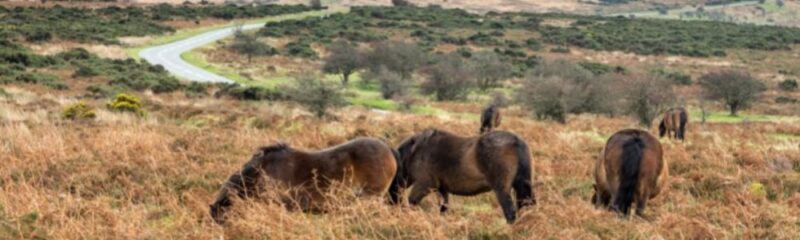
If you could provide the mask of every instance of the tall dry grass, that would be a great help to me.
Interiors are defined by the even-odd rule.
[[[591,205],[593,162],[608,136],[620,129],[635,126],[632,119],[579,116],[570,118],[566,125],[530,120],[520,110],[508,109],[501,129],[516,133],[529,142],[534,162],[535,189],[539,205],[523,210],[516,224],[507,226],[492,194],[451,198],[451,211],[445,214],[438,214],[438,197],[432,193],[420,207],[387,206],[382,199],[356,198],[345,192],[340,193],[327,213],[317,214],[290,211],[266,199],[236,202],[227,227],[215,226],[207,212],[216,192],[227,176],[240,168],[258,146],[284,141],[297,148],[316,149],[340,143],[357,136],[375,136],[395,143],[421,129],[436,127],[464,135],[476,134],[478,127],[477,121],[453,117],[443,118],[395,113],[381,114],[355,108],[338,111],[335,119],[319,120],[289,105],[209,99],[187,99],[177,95],[143,96],[148,114],[145,118],[105,111],[102,100],[88,103],[98,107],[98,118],[93,121],[74,122],[59,119],[61,109],[76,100],[64,96],[32,94],[20,89],[9,89],[11,96],[0,96],[0,239],[27,239],[38,237],[53,239],[337,239],[542,239],[800,239],[800,141],[775,137],[774,133],[793,134],[799,132],[795,122],[770,123],[690,125],[686,143],[662,140],[672,175],[670,187],[650,203],[647,210],[654,220],[624,219]],[[453,111],[472,108],[455,103]]]

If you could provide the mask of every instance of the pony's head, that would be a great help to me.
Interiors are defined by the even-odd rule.
[[[225,220],[224,214],[229,207],[231,206],[231,202],[230,197],[226,195],[224,196],[220,195],[220,197],[213,204],[209,205],[209,211],[212,218],[217,224],[224,224]]]

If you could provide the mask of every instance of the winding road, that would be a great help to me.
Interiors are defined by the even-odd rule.
[[[146,48],[139,52],[139,57],[153,65],[161,65],[172,74],[179,78],[191,81],[214,83],[234,83],[235,81],[193,65],[185,61],[181,56],[184,53],[203,46],[228,37],[234,34],[235,30],[238,26],[233,25],[226,27],[214,30],[169,43],[152,47]],[[306,12],[298,14],[292,14],[280,16],[275,16],[261,22],[241,25],[242,30],[248,30],[257,29],[263,27],[266,22],[270,22],[293,19],[298,19],[307,17],[322,16],[340,11],[346,11],[346,9],[330,9],[328,10]]]
[[[154,65],[161,65],[172,74],[182,79],[200,82],[222,82],[233,83],[234,81],[203,69],[193,65],[185,61],[181,58],[181,54],[196,48],[206,45],[233,35],[236,26],[231,26],[190,37],[185,39],[162,45],[146,48],[138,54],[143,59]],[[242,30],[256,29],[264,26],[263,23],[242,25]]]

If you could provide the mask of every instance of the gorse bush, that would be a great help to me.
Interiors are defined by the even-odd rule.
[[[666,69],[660,68],[659,69],[655,69],[652,73],[655,75],[665,78],[672,81],[674,84],[683,85],[691,85],[692,83],[692,79],[690,75],[677,71],[671,71]]]
[[[146,114],[142,108],[143,106],[140,99],[135,95],[123,93],[118,93],[107,105],[108,108],[114,111],[121,112],[127,112],[134,113],[139,116],[143,116]]]
[[[215,93],[215,97],[219,97],[226,96],[231,97],[238,100],[285,100],[289,97],[282,91],[255,86],[244,86],[237,84],[221,83],[223,84],[218,84],[219,90]]]
[[[796,80],[792,79],[788,79],[781,81],[779,84],[779,88],[784,91],[796,91],[798,88],[798,84]]]
[[[95,109],[84,102],[80,102],[67,106],[62,113],[62,117],[66,119],[74,120],[89,119],[94,119],[96,116]]]

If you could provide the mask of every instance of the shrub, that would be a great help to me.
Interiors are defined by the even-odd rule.
[[[501,81],[511,77],[513,72],[511,64],[503,61],[500,56],[493,52],[486,51],[484,52],[480,52],[476,54],[471,58],[470,67],[472,74],[477,80],[477,84],[480,89],[484,91],[499,85]]]
[[[91,77],[100,75],[100,72],[95,67],[84,65],[80,65],[82,66],[78,66],[78,68],[72,75],[73,78],[78,77]]]
[[[291,56],[305,58],[317,58],[317,53],[311,47],[309,41],[300,40],[299,40],[288,43],[286,46],[286,54]]]
[[[375,74],[380,86],[380,90],[383,98],[386,99],[391,99],[395,97],[402,96],[406,95],[409,85],[407,81],[403,80],[401,76],[398,74],[390,71],[385,68],[381,68],[379,73]]]
[[[425,82],[421,86],[423,92],[427,94],[434,94],[437,101],[454,100],[458,100],[465,99],[470,89],[474,84],[474,80],[467,64],[458,56],[453,54],[449,54],[441,57],[436,64],[427,69],[427,77]]]
[[[287,92],[289,92],[290,99],[304,106],[318,117],[323,117],[327,114],[327,110],[331,108],[341,106],[346,103],[342,93],[342,88],[338,85],[327,82],[318,76],[302,76],[297,79],[293,86],[290,86]]]
[[[59,90],[63,90],[68,89],[68,86],[62,82],[60,82],[56,76],[50,74],[46,74],[33,72],[23,72],[16,76],[16,81],[19,82],[34,84],[41,84],[53,89]]]
[[[782,104],[791,104],[800,102],[800,101],[794,98],[783,96],[779,96],[775,98],[775,103]]]
[[[527,79],[523,86],[516,90],[515,98],[516,102],[534,113],[536,117],[541,120],[553,120],[562,123],[566,123],[566,108],[563,99],[566,94],[562,85],[563,79],[556,76],[549,76],[547,77],[535,77]]]
[[[419,47],[413,44],[402,42],[382,42],[374,45],[372,51],[366,53],[365,59],[366,67],[374,72],[378,72],[384,67],[390,71],[397,73],[404,79],[410,79],[414,71],[422,65],[426,61],[426,57]]]
[[[675,84],[682,85],[690,85],[692,82],[691,76],[687,74],[681,72],[675,71],[671,71],[661,68],[653,71],[652,73],[661,77],[665,78],[669,80]]]
[[[729,109],[730,115],[735,116],[739,110],[747,107],[753,102],[757,100],[759,94],[766,89],[764,84],[758,80],[754,78],[747,72],[735,70],[722,70],[709,73],[701,77],[700,84],[703,88],[705,97],[712,100],[721,100]]]
[[[283,92],[271,89],[255,86],[244,86],[237,84],[233,84],[223,83],[219,85],[220,89],[215,93],[215,97],[228,96],[238,100],[284,100],[288,98]]]
[[[142,109],[142,104],[140,99],[134,95],[130,94],[122,93],[118,93],[114,98],[114,99],[107,104],[108,108],[114,111],[121,112],[129,112],[134,113],[140,116],[144,116],[145,112]]]
[[[792,79],[788,79],[781,81],[779,84],[779,88],[784,91],[796,91],[798,88],[798,84],[796,80]]]
[[[565,122],[567,113],[579,114],[584,113],[599,113],[611,115],[615,113],[615,100],[613,92],[615,78],[611,77],[594,78],[592,73],[580,66],[563,60],[557,61],[547,61],[537,66],[529,73],[522,86],[515,91],[515,100],[519,103],[535,113],[537,118],[553,120],[563,123]]]
[[[205,83],[195,82],[191,82],[190,84],[185,87],[185,92],[188,97],[197,97],[204,96],[208,95],[208,87],[209,85]]]
[[[96,116],[95,109],[84,102],[79,102],[65,108],[62,113],[62,117],[66,119],[74,120],[87,119],[94,119]]]

